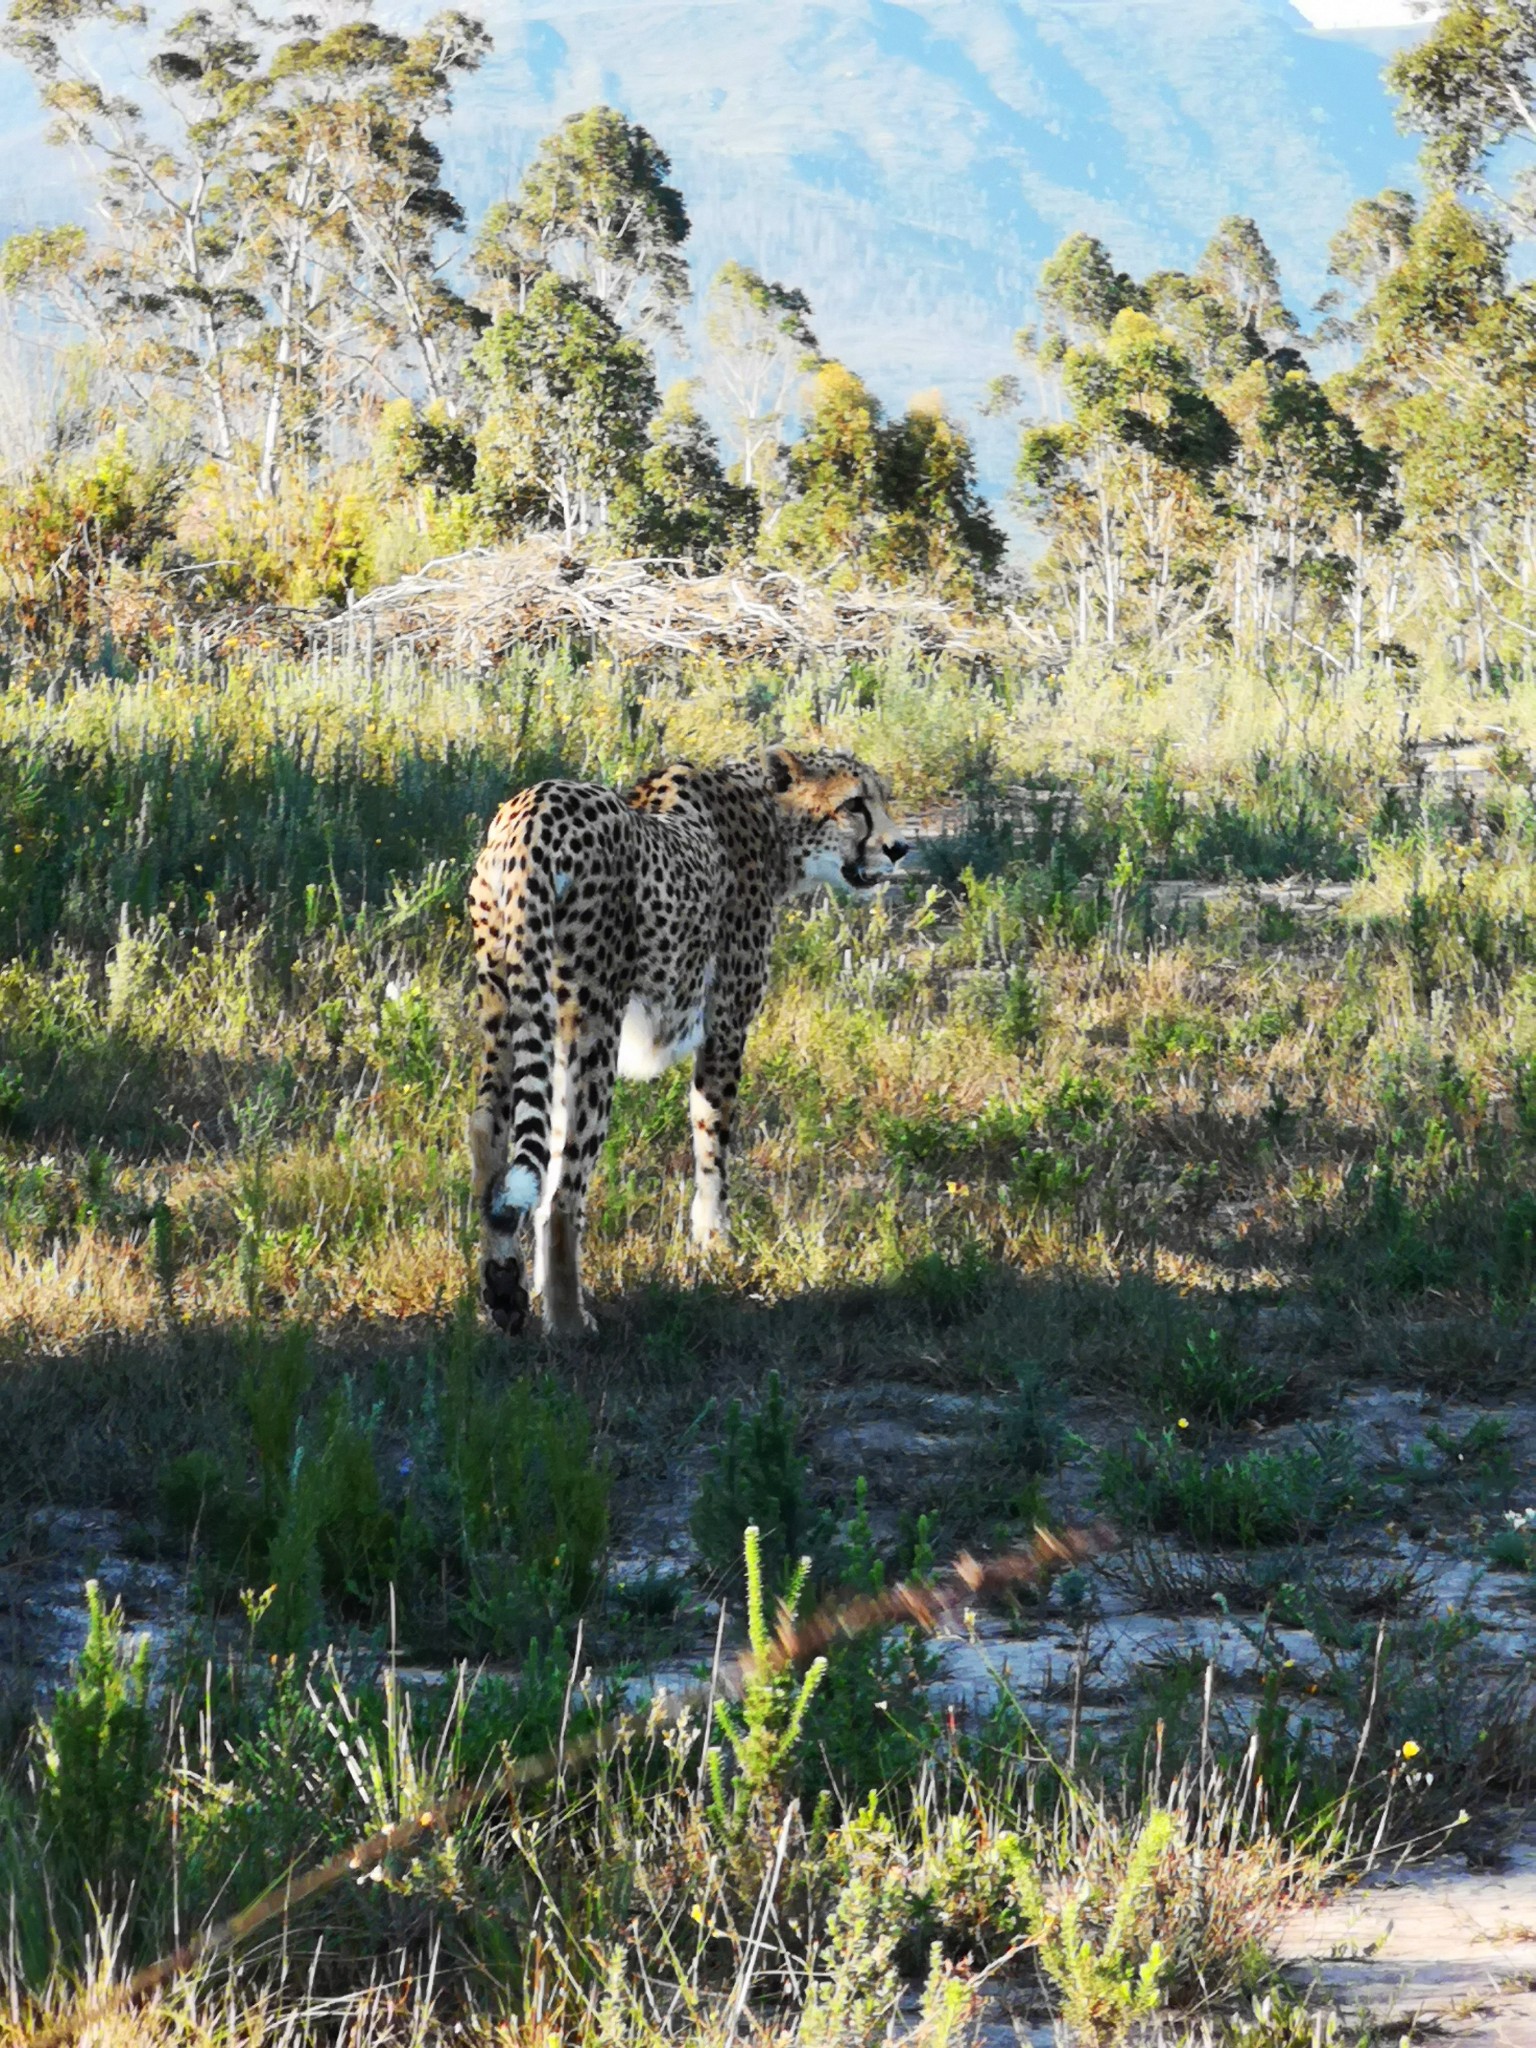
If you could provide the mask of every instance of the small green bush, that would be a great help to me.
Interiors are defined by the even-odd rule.
[[[1216,1462],[1205,1460],[1181,1432],[1169,1429],[1154,1439],[1139,1431],[1130,1449],[1109,1448],[1100,1461],[1099,1492],[1105,1508],[1131,1526],[1185,1535],[1204,1545],[1255,1548],[1290,1543],[1328,1531],[1353,1507],[1364,1504],[1365,1490],[1352,1440],[1339,1431],[1282,1452],[1254,1451],[1238,1459]]]
[[[803,1801],[830,1791],[849,1811],[873,1792],[905,1783],[921,1770],[938,1737],[937,1715],[925,1689],[937,1674],[940,1660],[924,1636],[910,1627],[895,1627],[840,1639],[828,1647],[826,1674],[811,1698],[805,1718],[798,1781]],[[834,1568],[839,1595],[877,1595],[886,1583],[885,1563],[877,1553],[867,1509],[867,1486],[862,1476],[856,1484],[854,1512],[837,1547]],[[917,1517],[908,1577],[924,1583],[933,1571],[932,1522],[927,1515]]]
[[[446,1631],[451,1644],[509,1655],[547,1626],[584,1605],[594,1586],[608,1530],[608,1476],[592,1453],[588,1420],[580,1400],[551,1381],[521,1379],[486,1387],[478,1377],[474,1326],[462,1312],[448,1333],[440,1383],[432,1379],[402,1432],[413,1447],[403,1456],[378,1400],[366,1406],[350,1378],[317,1407],[310,1399],[313,1369],[303,1330],[250,1339],[257,1352],[241,1383],[249,1435],[223,1462],[203,1452],[176,1459],[160,1477],[160,1504],[173,1530],[196,1543],[221,1574],[225,1593],[253,1584],[271,1589],[260,1605],[259,1634],[270,1648],[296,1653],[318,1639],[327,1614],[376,1626],[390,1611]]]
[[[752,1821],[774,1818],[786,1799],[808,1706],[827,1671],[827,1657],[817,1657],[802,1675],[788,1665],[774,1666],[775,1643],[758,1528],[750,1524],[743,1532],[742,1562],[752,1666],[737,1706],[719,1700],[715,1707],[715,1726],[733,1761],[728,1800],[722,1748],[712,1745],[705,1754],[711,1787],[711,1817],[724,1840],[739,1841]],[[782,1603],[789,1616],[797,1614],[809,1571],[809,1559],[802,1558],[789,1570]]]
[[[122,1606],[105,1607],[95,1579],[86,1582],[88,1630],[71,1682],[57,1695],[51,1716],[39,1724],[39,1817],[46,1832],[53,1871],[107,1898],[131,1882],[160,1827],[156,1795],[159,1760],[149,1696],[149,1644],[146,1636],[132,1649],[125,1640]]]
[[[1231,1335],[1212,1328],[1202,1336],[1190,1335],[1182,1349],[1163,1355],[1153,1366],[1148,1392],[1160,1414],[1176,1422],[1180,1418],[1227,1428],[1272,1412],[1286,1394],[1290,1376],[1278,1368],[1243,1357]]]
[[[745,1531],[750,1525],[758,1530],[765,1577],[769,1586],[779,1588],[796,1558],[814,1553],[824,1539],[824,1526],[812,1512],[806,1488],[804,1461],[796,1453],[797,1419],[785,1399],[778,1373],[769,1373],[761,1406],[748,1413],[734,1400],[727,1411],[724,1432],[701,1483],[692,1518],[692,1534],[704,1565],[742,1585]]]

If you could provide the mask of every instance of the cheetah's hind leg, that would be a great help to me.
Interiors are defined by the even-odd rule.
[[[519,1335],[527,1322],[530,1303],[524,1277],[522,1260],[514,1248],[506,1258],[484,1257],[481,1268],[481,1297],[486,1310],[496,1328],[511,1338]]]
[[[509,1337],[519,1335],[528,1320],[530,1301],[519,1240],[532,1201],[520,1207],[510,1197],[523,1190],[508,1187],[512,1177],[505,1169],[505,1137],[498,1146],[493,1117],[484,1107],[471,1116],[469,1134],[474,1190],[480,1218],[481,1249],[480,1298],[493,1324]]]
[[[519,1335],[527,1321],[531,1307],[523,1257],[518,1243],[530,1209],[517,1206],[507,1200],[509,1185],[516,1171],[502,1175],[490,1192],[482,1235],[481,1294],[487,1312],[495,1326],[509,1336]]]

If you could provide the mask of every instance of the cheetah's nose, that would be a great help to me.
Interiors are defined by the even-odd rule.
[[[896,840],[887,843],[885,850],[890,861],[894,864],[898,863],[903,859],[910,849],[909,844],[903,841]]]

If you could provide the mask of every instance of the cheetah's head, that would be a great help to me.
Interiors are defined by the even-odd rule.
[[[909,849],[889,812],[890,794],[881,777],[846,752],[796,751],[778,744],[768,749],[764,760],[769,783],[790,825],[792,847],[800,869],[799,889],[807,889],[824,882],[853,891],[869,890],[890,877]]]

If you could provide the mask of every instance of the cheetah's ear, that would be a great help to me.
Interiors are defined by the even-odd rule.
[[[778,743],[765,751],[765,763],[771,786],[775,792],[781,794],[788,790],[792,783],[803,778],[806,771],[800,758],[788,747]]]

